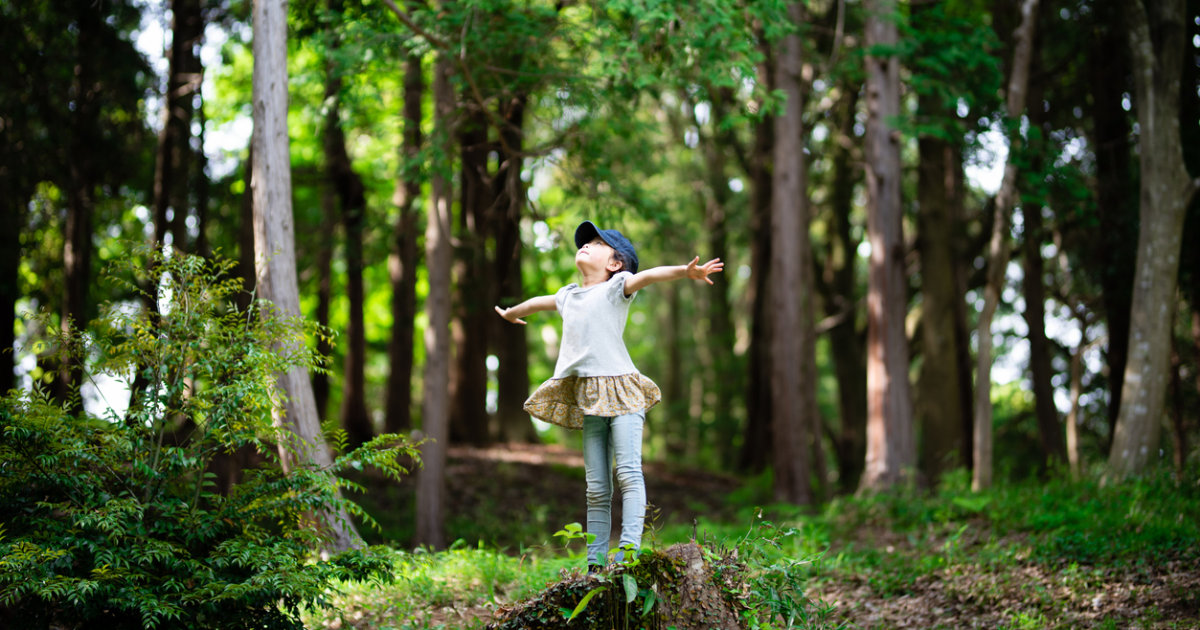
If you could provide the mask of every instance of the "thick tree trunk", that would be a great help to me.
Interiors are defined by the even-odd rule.
[[[964,231],[956,219],[960,216],[952,207],[960,197],[957,189],[960,183],[957,173],[961,167],[960,155],[951,142],[927,134],[918,139],[919,164],[917,189],[919,210],[918,218],[921,290],[921,368],[917,383],[916,410],[921,422],[920,469],[927,484],[935,487],[942,474],[964,465],[963,435],[964,431],[961,374],[958,363],[959,352],[956,320],[961,310],[957,306],[965,299],[956,278],[959,259],[955,244],[963,237]],[[933,97],[923,96],[918,99],[922,117],[945,118],[954,115]]]
[[[418,226],[417,205],[420,194],[421,181],[417,162],[422,142],[420,125],[422,117],[421,108],[425,88],[420,56],[410,55],[406,61],[403,94],[403,112],[404,126],[400,153],[402,169],[394,191],[393,202],[397,209],[397,220],[393,234],[393,250],[389,257],[388,266],[392,289],[392,336],[389,346],[389,373],[386,393],[385,431],[398,432],[412,428],[412,379],[414,348],[414,322],[416,314],[416,295],[417,233]]]
[[[355,172],[346,148],[340,118],[340,93],[342,81],[331,74],[326,83],[326,101],[329,105],[324,136],[324,148],[327,170],[331,185],[337,194],[345,240],[344,252],[346,271],[346,294],[349,310],[346,332],[345,354],[342,384],[341,422],[352,446],[362,445],[373,437],[374,431],[365,401],[365,377],[364,370],[366,346],[364,313],[363,250],[363,233],[366,211],[365,189],[361,177]]]
[[[808,229],[809,213],[806,168],[803,151],[802,49],[799,34],[788,34],[783,40],[776,69],[776,85],[787,98],[782,113],[775,120],[774,170],[772,182],[770,271],[772,282],[770,306],[772,317],[769,356],[772,429],[772,463],[774,471],[774,496],[778,500],[801,504],[813,503],[811,449],[812,441],[821,439],[811,431],[816,411],[815,388],[815,337],[813,299],[812,255]],[[798,2],[789,5],[789,15],[796,25],[801,23],[803,8]]]
[[[486,116],[483,112],[477,112],[465,120],[459,135],[461,158],[460,183],[461,194],[455,268],[455,319],[452,326],[454,353],[451,376],[451,441],[483,444],[490,441],[486,403],[487,377],[486,366],[488,317],[496,317],[491,310],[493,291],[487,253],[488,229],[487,215],[495,197],[488,181],[488,156],[490,149]]]
[[[1099,277],[1107,335],[1106,369],[1109,395],[1107,414],[1109,432],[1106,438],[1111,443],[1120,406],[1128,350],[1131,301],[1138,226],[1131,163],[1131,139],[1133,135],[1128,114],[1121,105],[1128,84],[1111,78],[1129,76],[1129,49],[1123,32],[1120,4],[1126,0],[1110,0],[1095,4],[1097,37],[1091,40],[1087,66],[1090,96],[1091,139],[1096,161],[1096,204],[1099,221],[1096,231],[1097,244],[1092,250],[1095,256],[1087,266]]]
[[[186,218],[190,207],[189,175],[192,162],[191,127],[195,107],[194,100],[200,88],[202,68],[198,53],[204,27],[200,0],[172,0],[172,41],[169,52],[169,64],[167,90],[164,96],[163,126],[159,134],[153,194],[154,199],[156,244],[163,244],[168,233],[172,238],[172,245],[181,251],[188,251]]]
[[[520,221],[526,198],[525,185],[521,178],[524,142],[524,125],[528,98],[524,93],[500,99],[498,115],[503,124],[499,130],[501,163],[493,181],[494,202],[490,219],[495,245],[495,259],[492,267],[493,283],[496,288],[495,303],[515,303],[523,300],[522,271],[522,244],[520,236]],[[523,410],[523,402],[529,393],[527,326],[512,326],[485,310],[485,319],[492,325],[488,337],[499,363],[497,375],[497,435],[504,442],[535,442],[537,434],[528,414]]]
[[[826,290],[823,301],[826,316],[836,322],[828,331],[832,359],[838,388],[839,427],[834,440],[839,490],[844,493],[854,492],[861,478],[865,455],[867,407],[865,337],[857,322],[859,307],[856,264],[860,240],[853,235],[851,215],[854,209],[854,193],[862,172],[851,148],[858,144],[853,134],[861,84],[855,82],[842,84],[841,97],[834,110],[838,137],[832,142],[830,155],[832,178],[829,202],[833,226],[826,239],[825,266],[822,273],[823,282],[817,284]]]
[[[770,441],[771,413],[769,368],[768,364],[770,319],[770,287],[772,176],[771,162],[774,140],[774,117],[766,114],[755,126],[755,141],[748,174],[751,181],[751,282],[747,300],[751,306],[750,345],[748,349],[746,399],[747,417],[737,469],[746,472],[759,472],[766,467]],[[775,88],[775,77],[773,51],[764,45],[764,61],[759,70],[760,77],[771,91]]]
[[[739,388],[743,370],[733,351],[736,336],[731,316],[732,311],[727,282],[718,282],[707,291],[709,332],[706,336],[710,367],[708,377],[711,389],[716,394],[712,410],[717,461],[727,469],[732,465],[734,459],[733,442],[736,436],[737,424],[732,412],[735,393]],[[729,264],[727,208],[730,202],[729,176],[726,164],[727,152],[736,140],[730,131],[720,131],[720,125],[728,110],[728,95],[719,91],[713,98],[712,116],[713,127],[719,130],[703,142],[708,192],[704,201],[705,214],[704,223],[709,237],[707,258],[719,258]]]
[[[905,250],[902,228],[900,138],[888,121],[900,116],[899,60],[894,56],[882,57],[868,56],[866,62],[867,125],[866,138],[866,176],[868,195],[868,234],[871,246],[868,281],[867,398],[867,439],[864,471],[860,487],[865,490],[879,490],[898,483],[914,472],[916,451],[908,370],[909,356],[905,325],[907,305],[907,281],[904,266]],[[866,47],[895,46],[898,38],[894,15],[897,8],[892,0],[874,0],[866,4]]]
[[[1009,234],[1012,208],[1016,203],[1018,171],[1014,154],[1020,150],[1020,138],[1015,130],[1009,133],[1009,152],[1000,189],[994,203],[993,223],[987,258],[987,282],[984,293],[984,306],[979,316],[977,331],[978,340],[977,371],[974,412],[974,464],[972,485],[975,490],[991,487],[993,474],[992,458],[993,448],[991,393],[992,342],[992,321],[999,301],[1011,249]],[[1015,40],[1012,66],[1007,86],[1006,113],[1009,121],[1015,121],[1024,112],[1029,71],[1032,57],[1038,0],[1022,0],[1020,25],[1014,35]]]
[[[422,426],[427,440],[421,449],[422,467],[417,480],[417,514],[415,544],[441,548],[445,546],[444,519],[446,446],[449,433],[449,379],[451,344],[449,326],[451,314],[450,291],[452,258],[451,243],[451,192],[446,162],[434,165],[426,231],[426,257],[429,281],[429,292],[426,298],[427,325],[425,335],[426,354],[422,414]],[[449,149],[453,132],[448,127],[454,104],[454,94],[449,82],[449,60],[440,53],[435,65],[433,87],[436,133],[435,137]]]
[[[1179,121],[1181,65],[1186,44],[1185,3],[1181,0],[1165,0],[1156,4],[1153,25],[1141,0],[1126,4],[1129,41],[1133,58],[1135,98],[1139,129],[1141,187],[1140,200],[1140,226],[1131,312],[1129,350],[1119,415],[1109,460],[1107,479],[1118,480],[1143,473],[1156,460],[1169,374],[1168,367],[1184,216],[1200,182],[1189,177],[1183,157]]]
[[[93,221],[96,181],[100,90],[96,54],[102,27],[99,8],[85,3],[79,3],[76,23],[78,28],[74,85],[75,94],[69,119],[70,137],[66,186],[67,209],[63,237],[63,262],[65,281],[65,293],[61,313],[61,326],[65,332],[69,327],[82,328],[88,324],[89,292],[91,284]],[[65,358],[60,366],[56,390],[57,399],[76,405],[82,375],[82,367]]]
[[[254,157],[252,183],[254,210],[255,251],[272,254],[256,260],[257,285],[261,297],[274,303],[282,316],[300,317],[299,294],[296,270],[287,112],[287,0],[255,0],[253,5],[254,53],[253,86],[253,133]],[[279,386],[287,399],[275,416],[275,423],[291,435],[279,444],[280,456],[285,472],[300,467],[327,467],[333,462],[319,425],[310,381],[304,368],[294,368],[279,377]],[[333,548],[339,550],[360,546],[361,540],[347,514],[322,511],[318,525],[333,536]]]

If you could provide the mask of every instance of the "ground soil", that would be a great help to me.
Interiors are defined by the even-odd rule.
[[[1019,560],[1013,566],[997,569],[958,564],[922,576],[899,592],[882,592],[868,576],[831,572],[811,582],[806,595],[831,608],[832,620],[859,628],[1200,628],[1200,568],[1183,562],[1095,571],[1079,589],[1079,580],[1064,580],[1062,571],[1090,568],[1051,568]],[[448,514],[472,514],[485,496],[497,524],[519,522],[528,516],[528,497],[535,494],[537,502],[565,512],[559,522],[583,521],[582,459],[576,451],[558,446],[504,445],[485,448],[456,447],[449,449],[447,486]],[[645,463],[649,499],[655,506],[658,523],[689,523],[700,515],[717,520],[735,518],[723,498],[741,485],[737,478],[709,471],[681,469],[660,463]],[[843,540],[831,540],[830,555],[847,545],[869,545],[889,553],[919,555],[918,545],[927,549],[931,541],[915,541],[884,529],[861,528]],[[472,627],[491,621],[488,610],[453,611],[453,617],[471,619]]]

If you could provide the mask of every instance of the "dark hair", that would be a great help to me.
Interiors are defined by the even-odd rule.
[[[626,254],[614,248],[613,251],[613,256],[615,260],[621,264],[621,269],[618,270],[609,274],[610,279],[616,273],[623,271],[628,271],[631,267],[631,262]]]

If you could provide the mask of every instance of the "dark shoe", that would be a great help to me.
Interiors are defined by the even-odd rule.
[[[588,564],[587,569],[587,574],[590,575],[598,574],[602,573],[604,568],[603,565],[597,564]]]

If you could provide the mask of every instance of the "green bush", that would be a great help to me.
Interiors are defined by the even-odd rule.
[[[305,338],[318,330],[301,321],[277,316],[267,302],[240,311],[231,304],[242,282],[230,274],[232,263],[191,257],[162,257],[146,251],[151,263],[139,269],[130,263],[108,275],[137,295],[144,286],[158,286],[160,314],[120,305],[111,306],[86,331],[50,332],[48,362],[71,358],[89,374],[108,374],[128,382],[134,391],[128,411],[95,417],[76,409],[79,401],[55,402],[40,389],[11,393],[0,401],[0,627],[205,628],[301,628],[297,610],[322,604],[333,581],[391,579],[391,556],[379,548],[353,550],[322,559],[313,553],[329,543],[327,532],[313,526],[313,514],[346,512],[371,522],[340,490],[355,488],[336,473],[372,464],[394,478],[406,473],[399,463],[415,457],[415,446],[390,434],[336,458],[332,469],[297,468],[282,474],[275,446],[283,437],[271,418],[279,403],[276,374],[293,366],[319,369],[319,358],[306,348]],[[213,461],[240,451],[255,454],[241,481],[226,492],[219,491]],[[47,317],[41,317],[41,330],[56,331]],[[331,435],[331,441],[344,446],[345,436]]]

